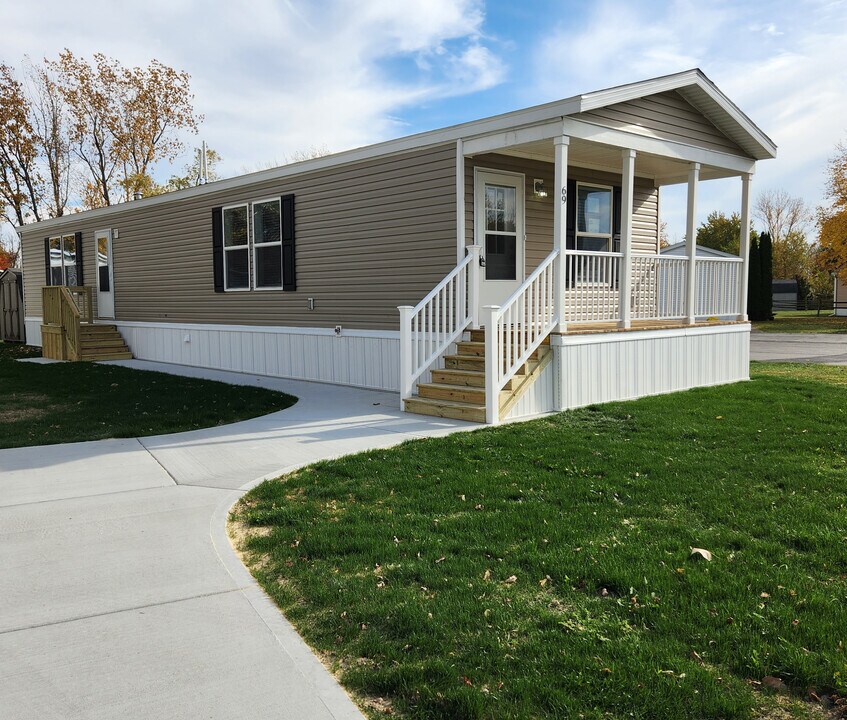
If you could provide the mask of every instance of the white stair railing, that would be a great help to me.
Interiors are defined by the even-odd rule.
[[[434,289],[415,306],[399,306],[400,318],[400,378],[401,400],[411,397],[416,380],[439,359],[473,322],[479,277],[478,271],[480,245],[468,246],[467,255]]]
[[[483,309],[483,323],[485,327],[486,407],[486,423],[495,424],[499,421],[499,392],[525,363],[559,322],[555,314],[555,261],[559,254],[559,250],[553,250],[502,306],[488,306]]]

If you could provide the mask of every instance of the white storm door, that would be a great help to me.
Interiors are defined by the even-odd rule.
[[[485,264],[480,285],[480,306],[501,305],[522,283],[524,276],[524,176],[484,171],[477,171],[475,181],[474,237],[476,242],[482,245],[482,254]]]
[[[111,230],[102,230],[95,233],[97,284],[97,310],[98,318],[105,319],[114,319],[114,294],[113,271],[112,238]]]

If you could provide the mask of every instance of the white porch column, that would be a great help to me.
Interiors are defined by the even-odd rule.
[[[739,314],[738,319],[744,321],[748,320],[747,300],[749,280],[750,236],[750,186],[753,174],[748,173],[741,176],[742,184],[741,215],[740,246],[740,255],[742,259],[739,287]]]
[[[632,225],[634,182],[634,175],[636,151],[629,149],[623,149],[622,154],[621,224],[620,237],[622,258],[621,259],[619,294],[619,327],[626,328],[631,327],[632,273],[632,261],[631,257],[632,241]]]
[[[501,307],[494,305],[482,307],[482,321],[485,327],[485,390],[486,420],[487,424],[495,425],[499,423],[499,366],[497,360],[500,349],[497,336],[495,319]]]
[[[465,246],[466,242],[465,233],[465,171],[464,144],[461,138],[457,140],[456,155],[456,207],[457,229],[457,264],[460,263],[465,256]]]
[[[696,278],[696,212],[697,196],[700,168],[700,164],[695,162],[690,165],[688,181],[688,189],[686,237],[687,277],[687,290],[686,313],[689,324],[693,325],[696,320],[695,316],[697,295]]]
[[[558,323],[558,331],[562,333],[566,331],[566,325],[564,321],[564,301],[566,261],[565,254],[566,249],[567,215],[567,176],[569,137],[562,135],[554,138],[555,175],[554,184],[554,196],[553,200],[554,214],[553,247],[559,250],[559,254],[555,262],[554,275],[554,314]]]

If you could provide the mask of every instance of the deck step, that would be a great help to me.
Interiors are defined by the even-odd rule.
[[[485,357],[485,342],[464,341],[457,343],[457,354],[459,355],[473,357]],[[535,359],[538,355],[538,348],[529,356]],[[504,357],[505,355],[505,347],[504,350]]]
[[[122,337],[118,336],[112,337],[113,336],[96,337],[81,337],[82,349],[94,348],[117,347],[125,347],[125,343]]]
[[[83,361],[121,360],[128,359],[132,359],[132,354],[128,351],[94,353],[90,354],[83,351],[80,358]]]
[[[404,401],[404,410],[412,413],[481,423],[485,423],[485,406],[445,400],[438,400],[414,396]]]
[[[418,397],[436,400],[446,400],[467,403],[477,405],[485,405],[485,389],[465,386],[460,386],[436,383],[422,383],[418,385]]]

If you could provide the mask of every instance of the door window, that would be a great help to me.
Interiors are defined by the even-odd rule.
[[[515,280],[517,276],[517,192],[515,187],[496,185],[485,183],[485,244],[486,280]]]
[[[110,245],[108,237],[100,234],[97,238],[97,257],[98,279],[98,289],[102,292],[109,292],[110,290],[109,254],[110,250]]]

